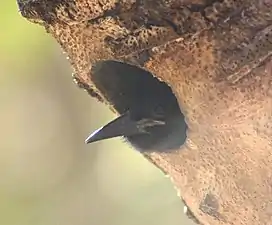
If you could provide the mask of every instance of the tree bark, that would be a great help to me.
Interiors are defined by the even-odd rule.
[[[176,151],[145,153],[146,157],[167,174],[171,176],[182,198],[196,219],[202,224],[214,224],[257,225],[272,224],[272,65],[271,61],[272,47],[272,0],[183,0],[37,0],[31,1],[17,0],[22,15],[31,21],[42,25],[56,39],[68,56],[75,73],[74,78],[78,85],[88,91],[90,95],[108,104],[103,92],[93,80],[92,65],[101,60],[117,60],[144,68],[169,85],[173,91],[186,118],[189,130],[186,144]]]

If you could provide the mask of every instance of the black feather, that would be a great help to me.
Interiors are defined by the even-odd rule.
[[[129,120],[126,119],[127,123],[133,122],[136,127],[141,122],[144,129],[130,135],[124,134],[124,137],[137,149],[141,151],[150,151],[154,150],[159,151],[165,151],[178,148],[186,141],[186,132],[188,128],[183,114],[180,109],[177,101],[170,87],[156,78],[150,73],[138,67],[123,63],[114,61],[103,61],[97,63],[92,69],[92,75],[91,79],[109,103],[113,105],[117,112],[122,115],[129,113]],[[152,125],[148,124],[144,121],[159,121],[159,123]],[[99,132],[103,132],[102,128]]]

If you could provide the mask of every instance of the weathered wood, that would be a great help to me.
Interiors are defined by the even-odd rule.
[[[248,224],[259,225],[272,224],[272,64],[271,60],[272,48],[272,0],[224,0],[219,1],[146,0],[35,0],[30,1],[18,0],[19,7],[23,16],[44,26],[49,33],[53,35],[68,55],[75,72],[74,76],[77,83],[100,101],[104,101],[103,95],[92,82],[91,66],[99,60],[112,59],[131,63],[144,68],[169,85],[175,94],[186,117],[189,128],[187,143],[179,150],[166,153],[145,153],[147,157],[156,165],[172,177],[184,200],[197,219],[203,224]]]

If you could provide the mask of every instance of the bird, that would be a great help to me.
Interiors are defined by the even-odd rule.
[[[117,118],[96,130],[86,138],[85,143],[89,144],[95,142],[117,137],[122,137],[136,149],[142,152],[149,151],[168,151],[178,148],[186,142],[188,128],[184,115],[181,111],[177,100],[170,87],[165,83],[160,81],[147,71],[138,67],[121,62],[108,60],[99,62],[92,68],[92,79],[97,88],[99,89],[108,102],[110,102],[115,109],[120,114]]]

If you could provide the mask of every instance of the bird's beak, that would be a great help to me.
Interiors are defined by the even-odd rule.
[[[125,113],[107,124],[104,126],[98,129],[88,136],[88,137],[85,141],[86,144],[91,143],[102,140],[120,136],[128,136],[138,134],[141,132],[137,126],[137,121],[135,121],[131,120],[129,113]]]
[[[130,136],[139,134],[148,133],[144,128],[149,127],[158,125],[162,125],[166,124],[164,122],[150,119],[145,119],[137,121],[131,119],[130,115],[129,113],[125,113],[107,124],[104,126],[98,129],[88,136],[85,142],[87,144],[106,139],[108,139],[121,136]]]

